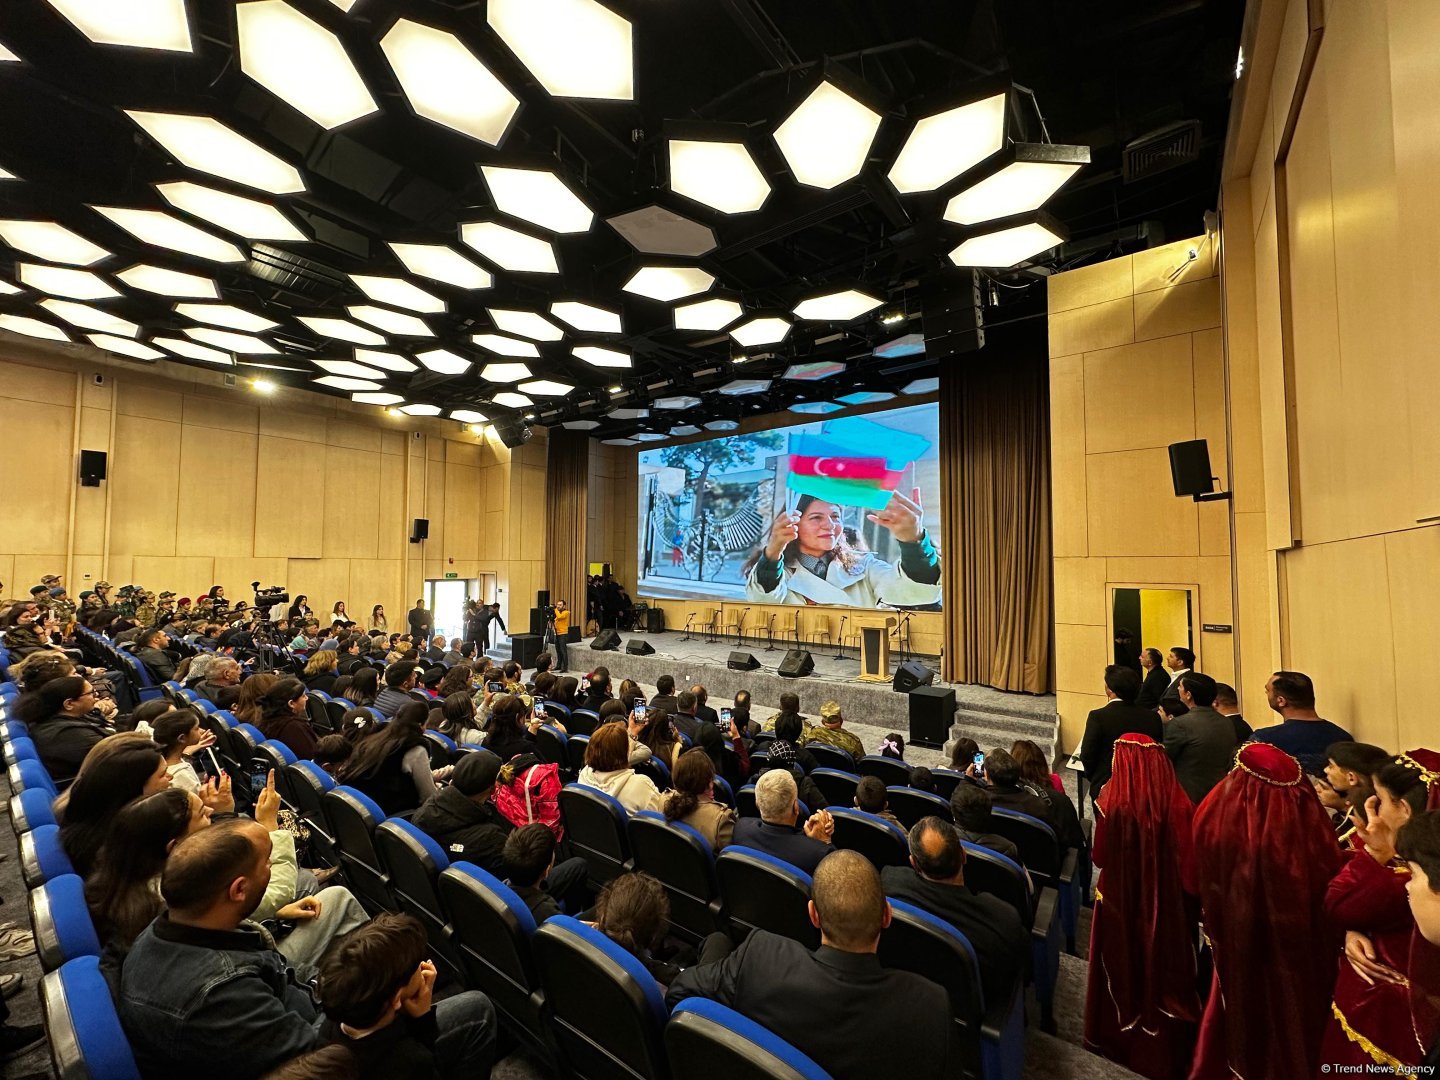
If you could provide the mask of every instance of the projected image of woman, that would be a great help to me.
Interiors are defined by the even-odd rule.
[[[938,604],[941,598],[941,568],[939,554],[926,531],[918,487],[907,497],[895,491],[882,510],[866,515],[869,520],[888,530],[900,546],[899,565],[886,562],[872,552],[857,550],[847,541],[843,506],[808,495],[801,495],[793,512],[785,511],[775,517],[764,547],[747,571],[746,598],[756,603],[815,604],[872,607],[882,604],[910,607]]]

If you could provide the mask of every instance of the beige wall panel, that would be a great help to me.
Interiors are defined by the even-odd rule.
[[[326,421],[323,416],[281,408],[268,404],[258,408],[258,434],[273,436],[304,442],[322,444],[326,442]]]
[[[1131,256],[1122,256],[1057,275],[1050,281],[1047,295],[1048,309],[1051,314],[1129,297],[1132,293]]]
[[[447,462],[445,469],[446,488],[445,503],[445,557],[460,558],[472,556],[479,548],[482,481],[480,468]]]
[[[254,518],[254,555],[261,558],[319,558],[322,554],[323,530],[305,522],[286,508],[283,501],[261,509]],[[269,436],[259,436],[256,449],[260,490],[271,488],[276,480],[294,476],[302,463],[313,459],[315,451],[312,444],[298,440]]]
[[[122,582],[111,579],[116,588],[128,583],[138,584],[157,593],[167,590],[175,591],[178,595],[196,597],[202,594],[215,584],[213,558],[202,556],[178,557],[160,557],[135,555],[132,568],[132,582]],[[249,600],[249,594],[242,594],[243,598]]]
[[[257,512],[256,469],[257,436],[243,432],[185,424],[182,435],[180,500],[175,542],[177,555],[240,556],[253,554],[256,515],[277,517],[297,531],[313,531],[314,526],[303,520],[310,515],[297,514],[295,508],[274,497],[281,488],[262,484]]]
[[[66,551],[71,487],[77,483],[73,451],[74,404],[56,404],[0,398],[0,423],[10,459],[4,484],[8,512],[0,515],[0,549],[19,554],[57,553]],[[68,386],[71,403],[75,395],[73,378]]]
[[[1083,738],[1085,725],[1089,712],[1104,705],[1107,699],[1101,694],[1080,693],[1068,691],[1058,691],[1056,695],[1057,709],[1061,722],[1061,750],[1068,755],[1077,751]],[[1094,684],[1103,688],[1103,669]]]
[[[1056,314],[1049,320],[1049,349],[1052,357],[1108,348],[1130,343],[1135,340],[1134,304],[1131,296]]]
[[[338,418],[330,418],[329,420],[310,424],[308,428],[330,445],[377,453],[382,450],[383,434],[380,429]]]
[[[14,562],[12,573],[14,577],[13,595],[17,598],[28,597],[30,588],[40,583],[42,577],[51,574],[64,574],[64,556],[58,553],[18,553],[13,556]]]
[[[348,559],[303,559],[291,558],[288,563],[288,585],[292,600],[299,595],[306,595],[308,604],[320,619],[329,613],[337,600],[346,600],[347,608],[351,605],[350,588],[350,564]]]
[[[1228,473],[1226,404],[1225,397],[1226,380],[1223,332],[1217,328],[1191,334],[1195,438],[1206,438],[1213,474],[1221,478],[1222,488]]]
[[[1275,154],[1274,147],[1274,128],[1268,112],[1257,141],[1255,160],[1248,181],[1250,191],[1252,222],[1250,229],[1251,234],[1257,237],[1263,226],[1263,217],[1268,206],[1273,213],[1273,190]]]
[[[71,372],[54,370],[0,360],[0,384],[6,397],[26,402],[68,406],[73,407],[75,400],[77,375]]]
[[[1207,503],[1195,504],[1199,534],[1200,554],[1207,556],[1229,555],[1230,550],[1230,528],[1229,519],[1230,511],[1228,502],[1217,501]],[[1224,476],[1220,474],[1221,478],[1217,488],[1224,489]]]
[[[5,600],[17,598],[26,594],[28,590],[28,584],[16,580],[14,573],[15,556],[10,553],[0,553],[0,598]]]
[[[1132,256],[1134,288],[1136,294],[1165,290],[1212,277],[1216,272],[1214,261],[1214,243],[1201,237],[1182,240],[1136,253]],[[1190,258],[1191,251],[1196,252],[1196,258]]]
[[[425,516],[429,521],[429,540],[423,547],[424,558],[442,558],[446,550],[447,539],[445,527],[446,516],[446,468],[442,459],[427,460],[428,470],[425,474]],[[443,440],[429,440],[433,444]],[[443,445],[439,448],[443,453]]]
[[[1198,555],[1198,529],[1195,503],[1175,498],[1170,480],[1168,453],[1163,449],[1149,449],[1107,454],[1091,454],[1086,457],[1087,497],[1094,510],[1090,515],[1089,532],[1090,555]]]
[[[403,458],[383,453],[378,459],[379,497],[377,508],[377,538],[376,557],[383,559],[402,559],[407,545],[409,523],[406,513],[404,490],[405,469]]]
[[[108,450],[110,437],[111,409],[86,405],[81,408],[80,445],[82,449]]]
[[[1107,582],[1146,586],[1199,585],[1198,562],[1194,557],[1163,557],[1131,557],[1107,559]]]
[[[402,431],[383,430],[381,434],[381,449],[383,453],[401,455],[405,453],[407,441],[409,441],[409,435]]]
[[[1085,425],[1084,363],[1081,355],[1052,358],[1050,373],[1051,412],[1052,498],[1052,544],[1055,557],[1084,556],[1089,555],[1085,464],[1086,436]]]
[[[1141,341],[1172,336],[1220,326],[1221,320],[1220,287],[1218,278],[1206,277],[1167,289],[1137,294],[1134,299],[1135,341]]]
[[[485,463],[483,449],[480,445],[452,440],[446,440],[446,459],[448,463],[478,468]]]
[[[111,486],[112,513],[110,551],[142,555],[174,555],[175,547],[181,459],[180,444],[182,426],[178,423],[122,414],[116,417],[115,449],[109,463],[107,484]],[[111,580],[118,587],[122,582]]]
[[[1279,132],[1283,130],[1295,95],[1309,31],[1306,0],[1289,0],[1271,80],[1269,120],[1274,131]],[[1333,9],[1338,5],[1326,5],[1332,10],[1327,12],[1327,18],[1334,18]]]
[[[350,561],[349,596],[346,601],[352,617],[364,626],[373,606],[378,603],[384,605],[388,620],[393,624],[392,612],[401,613],[409,609],[413,597],[407,597],[401,582],[400,563],[393,559],[356,559]]]
[[[1056,558],[1054,564],[1055,622],[1107,626],[1106,595],[1106,560],[1102,558]]]
[[[182,415],[184,396],[179,392],[159,388],[138,379],[132,379],[122,376],[117,378],[117,412],[122,415],[174,421]]]
[[[1391,605],[1391,637],[1401,661],[1395,668],[1395,694],[1397,702],[1397,739],[1392,748],[1405,750],[1419,746],[1436,746],[1436,721],[1430,710],[1414,706],[1429,699],[1434,680],[1433,664],[1416,660],[1440,655],[1440,539],[1440,526],[1392,533],[1385,538],[1385,555]]]
[[[426,455],[432,463],[443,462],[446,458],[446,452],[447,442],[442,438],[428,437],[423,440]]]
[[[1235,570],[1238,595],[1238,609],[1235,616],[1236,631],[1239,638],[1241,670],[1236,685],[1241,697],[1242,711],[1247,715],[1260,715],[1266,707],[1262,685],[1270,672],[1280,667],[1278,647],[1274,647],[1271,626],[1278,617],[1278,608],[1272,604],[1272,583],[1275,554],[1266,547],[1266,525],[1264,513],[1237,513]]]
[[[184,395],[182,423],[188,426],[234,431],[255,434],[258,428],[258,408],[237,399],[238,395],[232,393],[228,399],[191,394]]]
[[[483,559],[491,566],[505,559],[505,516],[502,511],[485,512],[482,519],[479,551]]]
[[[70,572],[65,581],[73,599],[77,600],[81,591],[92,588],[94,582],[101,580],[109,580],[104,569],[102,556],[98,554],[77,554],[73,558]],[[0,580],[7,583],[7,590],[0,590],[3,594],[8,595],[8,589],[11,578],[0,572]]]
[[[1084,354],[1085,449],[1090,454],[1164,446],[1193,437],[1194,423],[1193,379],[1190,334],[1186,334]]]
[[[1268,546],[1273,549],[1289,548],[1293,542],[1290,500],[1288,430],[1291,419],[1285,393],[1285,366],[1282,341],[1276,223],[1272,204],[1267,204],[1256,242],[1256,298],[1259,396],[1260,404]]]
[[[377,559],[381,508],[381,470],[382,454],[333,445],[316,452],[324,454],[325,486],[323,493],[323,557]],[[305,523],[308,528],[314,528],[314,514]]]
[[[252,582],[259,580],[262,588],[288,585],[289,564],[287,559],[281,558],[260,559],[248,556],[236,557],[218,557],[213,560],[213,581],[208,584],[219,584],[225,588],[226,596],[232,603],[242,600],[250,604],[253,598]],[[181,593],[180,595],[197,598],[195,593]]]
[[[1220,383],[1222,394],[1228,389],[1228,433],[1235,511],[1240,512],[1264,512],[1264,479],[1259,388],[1258,347],[1255,302],[1254,243],[1249,231],[1249,187],[1242,180],[1225,185],[1222,213],[1226,221],[1236,220],[1246,227],[1229,229],[1224,238],[1226,328],[1219,343],[1226,376]],[[1208,331],[1196,336],[1195,349],[1198,356],[1206,346]]]
[[[1057,661],[1056,666],[1056,684],[1058,689],[1080,692],[1091,692],[1098,686],[1103,686],[1103,669],[1113,658],[1112,642],[1106,627],[1074,624],[1056,624]]]

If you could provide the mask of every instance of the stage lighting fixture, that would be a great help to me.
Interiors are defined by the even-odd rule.
[[[472,366],[470,360],[451,351],[442,349],[436,349],[417,354],[416,358],[427,370],[443,375],[457,375],[465,373]]]
[[[893,399],[896,395],[892,392],[880,391],[872,392],[854,392],[838,396],[836,400],[847,405],[854,406],[877,403]]]
[[[561,426],[570,430],[593,430],[601,425],[598,420],[576,420],[564,421]]]
[[[883,313],[878,320],[883,326],[893,326],[906,321],[907,315],[903,310],[897,309],[891,309]]]
[[[625,291],[663,302],[672,301],[706,291],[715,283],[715,276],[697,267],[683,267],[653,265],[640,267],[622,287]]]
[[[0,317],[0,329],[42,339],[66,342],[72,341],[69,335],[61,329],[41,320],[7,313],[2,313]]]
[[[17,277],[23,284],[49,295],[81,300],[94,300],[120,297],[121,293],[95,274],[86,270],[65,268],[22,262],[16,266]]]
[[[674,309],[673,316],[674,325],[677,330],[720,331],[735,322],[744,313],[741,304],[731,299],[715,298],[690,304],[678,306]]]
[[[642,407],[633,407],[629,408],[616,408],[611,410],[606,414],[609,418],[623,420],[645,419],[650,416],[650,409]]]
[[[338,38],[282,0],[253,0],[235,6],[241,70],[271,93],[327,130],[379,111],[374,100]]]
[[[0,219],[0,237],[10,247],[50,262],[79,266],[88,266],[110,256],[111,252],[94,244],[65,227],[55,222],[11,219]]]
[[[529,222],[556,234],[580,233],[588,231],[593,220],[593,213],[555,174],[544,170],[482,165],[481,170],[496,206],[502,213]]]
[[[184,302],[175,304],[175,312],[195,321],[210,325],[245,331],[260,331],[279,326],[277,322],[227,304],[213,304]]]
[[[434,332],[424,321],[413,315],[398,312],[372,305],[352,305],[346,307],[346,312],[356,319],[393,335],[415,337],[434,337]]]
[[[679,139],[668,140],[670,187],[674,192],[726,214],[733,214],[758,211],[764,204],[772,190],[744,142]]]
[[[142,360],[153,361],[164,358],[164,354],[158,350],[149,347],[134,340],[101,333],[87,335],[92,344],[101,349]]]
[[[657,409],[670,410],[681,410],[694,407],[702,404],[702,398],[692,395],[677,395],[657,398],[652,401],[652,406]]]
[[[65,321],[85,329],[136,337],[139,332],[138,324],[121,318],[107,311],[71,301],[52,299],[41,300],[38,305]]]
[[[404,399],[401,395],[389,392],[360,392],[351,394],[351,400],[355,402],[383,406],[391,406],[403,403]]]
[[[512,383],[531,378],[533,373],[525,363],[492,363],[486,365],[480,372],[481,377],[491,382],[502,383]]]
[[[539,349],[532,342],[523,341],[494,333],[472,334],[472,343],[497,355],[539,359]]]
[[[298,316],[299,320],[320,336],[367,346],[382,346],[387,343],[385,338],[371,330],[344,319],[319,316]]]
[[[881,121],[881,116],[827,80],[817,86],[777,129],[773,136],[798,183],[827,190],[860,175]]]
[[[813,415],[822,415],[844,410],[844,406],[831,402],[808,402],[791,404],[787,410],[798,414]]]
[[[272,394],[278,387],[274,381],[263,378],[256,378],[251,380],[250,385],[255,392],[267,395]]]
[[[717,420],[707,422],[703,425],[706,429],[714,431],[732,431],[738,429],[739,423],[733,420]]]
[[[554,380],[538,379],[519,384],[518,389],[530,395],[554,397],[566,395],[575,389],[575,385]]]
[[[850,321],[879,307],[884,301],[858,290],[850,289],[814,297],[803,301],[793,309],[793,314],[798,318],[809,320],[839,322]]]
[[[494,395],[492,400],[497,404],[507,407],[517,409],[531,407],[535,403],[528,397],[522,394],[510,391],[506,391]]]
[[[354,361],[336,360],[314,360],[316,365],[330,375],[343,376],[375,380],[382,380],[387,377],[384,371]]]
[[[792,365],[787,368],[781,377],[788,380],[805,381],[816,381],[842,373],[846,370],[846,364],[840,361],[812,361]]]
[[[487,312],[498,329],[526,338],[539,341],[557,341],[563,338],[563,331],[538,313],[513,309],[487,308]]]
[[[235,360],[229,353],[207,347],[194,342],[178,338],[164,337],[151,338],[151,343],[168,351],[196,360],[226,366],[234,366]]]
[[[548,93],[556,97],[628,101],[634,98],[634,70],[631,23],[594,0],[488,0],[487,19],[492,28]]]
[[[401,278],[359,274],[350,274],[351,280],[372,300],[392,306],[422,313],[444,313],[446,305],[442,299]]]
[[[719,393],[728,396],[742,396],[763,393],[771,387],[771,379],[735,379],[718,389]]]
[[[181,272],[149,264],[138,264],[114,275],[121,281],[134,288],[173,298],[188,297],[207,299],[219,299],[218,289],[212,280],[201,276]]]
[[[437,416],[441,414],[442,410],[438,407],[430,404],[420,403],[408,404],[400,407],[400,412],[412,416]]]
[[[731,337],[741,345],[747,348],[778,343],[784,340],[790,332],[792,324],[783,318],[770,316],[751,319],[729,331]]]
[[[244,262],[247,256],[235,245],[163,212],[157,211],[96,205],[91,208],[145,243],[216,262]]]
[[[915,380],[902,387],[901,393],[907,395],[922,395],[937,392],[939,387],[939,377],[929,377]]]
[[[112,0],[49,0],[50,5],[92,42],[103,45],[115,45],[178,52],[192,52],[192,47],[184,0],[128,0],[124,4]]]
[[[1001,92],[969,104],[925,117],[917,121],[888,174],[889,181],[901,194],[934,190],[973,167],[1002,148],[1004,141],[1007,93]]]
[[[488,423],[489,419],[486,415],[477,411],[466,409],[452,409],[449,413],[450,418],[466,423],[481,424]]]
[[[1089,147],[1042,144],[1015,144],[1007,148],[1001,158],[1005,163],[995,172],[976,183],[969,185],[949,199],[944,215],[945,220],[963,225],[973,225],[1039,209],[1090,160]]]
[[[572,355],[595,367],[602,368],[630,368],[632,364],[631,356],[627,353],[596,346],[580,346],[572,349]]]
[[[370,380],[334,375],[329,375],[312,379],[313,383],[347,391],[381,391],[381,384]]]
[[[155,184],[158,192],[173,206],[247,239],[304,242],[309,239],[282,212],[272,205],[186,181]]]
[[[276,354],[280,351],[268,342],[260,338],[245,334],[205,327],[183,329],[183,334],[198,341],[232,353],[253,355]]]
[[[500,144],[519,107],[519,101],[455,34],[401,17],[381,41],[381,46],[415,114],[495,147]]]
[[[461,224],[461,239],[502,269],[519,272],[558,274],[559,269],[554,250],[549,242],[520,232],[494,222],[475,222]]]
[[[714,231],[708,226],[661,206],[651,205],[608,218],[607,223],[638,251],[649,254],[696,258],[706,255],[718,246]]]
[[[362,348],[355,348],[354,353],[355,360],[363,364],[393,372],[407,373],[417,371],[417,365],[407,358],[393,353]]]
[[[390,243],[389,247],[408,270],[416,275],[468,290],[490,288],[493,284],[493,275],[446,245]]]
[[[1065,237],[1062,229],[1051,219],[1025,215],[1020,219],[1004,219],[1015,224],[1000,223],[1002,227],[968,238],[950,253],[949,258],[956,266],[971,267],[1007,268],[1038,255],[1062,243]]]
[[[299,193],[306,189],[299,172],[291,165],[210,116],[125,110],[128,116],[183,164],[193,169],[275,194]]]
[[[550,308],[551,314],[574,329],[585,332],[618,334],[624,332],[620,313],[577,301],[563,301],[552,303]]]

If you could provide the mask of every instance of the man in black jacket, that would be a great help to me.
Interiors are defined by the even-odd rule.
[[[1134,703],[1144,708],[1156,708],[1170,683],[1170,676],[1164,665],[1163,657],[1157,648],[1144,648],[1140,661],[1144,672],[1141,690]]]
[[[1060,836],[1060,825],[1048,801],[1022,784],[1019,763],[1006,751],[997,747],[986,756],[985,775],[989,781],[992,806],[1019,812],[1035,818],[1051,826]]]
[[[450,784],[441,788],[417,809],[412,819],[413,824],[441,844],[452,862],[462,859],[475,864],[498,877],[505,877],[503,853],[506,839],[514,826],[496,810],[491,801],[502,762],[494,753],[480,751],[463,755],[452,771]]]
[[[408,612],[408,622],[412,640],[417,648],[422,647],[428,638],[431,624],[431,617],[422,599],[417,599],[415,607]]]
[[[794,940],[761,930],[752,931],[738,949],[722,961],[689,967],[671,983],[665,998],[670,1007],[689,996],[702,996],[736,1009],[810,1057],[833,1078],[889,1077],[902,1070],[909,1080],[936,1080],[950,1076],[947,1051],[953,1024],[948,996],[940,986],[916,974],[882,967],[876,954],[881,934],[892,917],[876,869],[858,852],[842,850],[829,854],[815,872],[808,916],[821,933],[821,946],[814,954]]]
[[[690,692],[695,696],[696,700],[695,716],[701,723],[713,726],[717,725],[719,720],[718,712],[707,705],[708,693],[704,685],[696,684],[690,688]]]
[[[1163,738],[1162,722],[1156,710],[1136,706],[1135,701],[1141,689],[1141,679],[1132,669],[1118,665],[1106,666],[1104,674],[1106,705],[1089,713],[1079,752],[1086,778],[1090,785],[1092,798],[1098,797],[1101,789],[1111,776],[1114,743],[1121,735],[1142,732],[1158,742]]]
[[[990,790],[982,784],[967,778],[958,783],[951,796],[951,809],[957,825],[957,830],[962,840],[993,851],[1008,858],[1017,864],[1023,866],[1017,846],[1010,840],[990,831],[992,818],[992,799]]]
[[[500,630],[508,633],[508,629],[501,615],[500,604],[497,602],[487,606],[483,605],[479,608],[476,618],[480,636],[480,646],[482,654],[492,646],[491,629],[492,623],[498,623]]]
[[[175,661],[164,651],[170,646],[170,639],[163,629],[148,627],[141,630],[135,639],[136,645],[133,655],[143,663],[157,683],[172,680],[175,673]]]
[[[648,706],[652,709],[662,709],[673,715],[678,712],[678,700],[675,694],[675,681],[673,675],[663,674],[656,679],[657,694],[651,700]]]
[[[799,814],[798,789],[794,776],[788,769],[776,768],[764,772],[756,783],[756,801],[759,818],[744,817],[736,820],[733,843],[753,848],[788,862],[807,873],[812,873],[830,853],[834,826],[832,817],[824,810],[811,815],[802,828],[797,822]]]

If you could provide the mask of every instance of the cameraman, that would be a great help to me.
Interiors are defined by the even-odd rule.
[[[562,672],[568,670],[568,635],[570,623],[570,613],[565,600],[558,600],[552,609],[552,619],[554,646],[557,665],[556,670]]]

